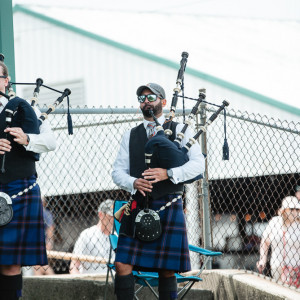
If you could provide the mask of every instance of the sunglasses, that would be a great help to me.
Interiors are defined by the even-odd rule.
[[[138,100],[140,103],[144,103],[147,98],[149,102],[154,102],[156,101],[158,96],[153,94],[148,94],[150,95],[142,95],[138,96]]]

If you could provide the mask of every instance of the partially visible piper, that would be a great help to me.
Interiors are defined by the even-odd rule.
[[[150,112],[152,110],[159,123],[166,126],[162,108],[166,106],[165,91],[161,86],[155,83],[150,83],[138,87],[137,92],[138,99],[144,118],[143,123],[126,132],[122,139],[119,152],[113,167],[112,177],[116,184],[133,195],[133,200],[130,204],[130,215],[122,214],[120,233],[115,262],[116,267],[115,292],[118,299],[134,299],[134,279],[132,273],[132,269],[159,271],[159,299],[177,299],[177,284],[174,272],[185,272],[191,269],[190,262],[186,228],[182,202],[183,182],[194,178],[203,173],[205,168],[205,161],[200,146],[197,142],[193,145],[188,153],[189,161],[178,167],[166,169],[160,167],[147,169],[145,163],[145,146],[149,138],[155,134],[155,123]],[[160,211],[161,235],[156,240],[145,242],[134,236],[135,217],[144,204],[146,192],[150,192],[149,206],[151,210],[157,211],[171,201],[171,205]],[[177,133],[181,131],[184,125],[171,121],[172,134],[169,140],[174,140]],[[193,134],[191,129],[187,128],[181,146],[185,145]]]
[[[50,127],[50,132],[47,133],[47,129],[43,130],[39,125],[36,114],[28,102],[17,97],[9,101],[4,95],[9,84],[9,76],[7,66],[0,60],[0,98],[0,165],[2,164],[3,156],[6,152],[5,167],[5,173],[0,173],[0,291],[1,299],[17,299],[21,298],[22,283],[21,266],[47,265],[47,262],[43,216],[43,208],[40,196],[40,189],[36,182],[37,175],[35,166],[36,160],[36,155],[32,152],[40,153],[49,151],[55,149],[55,140]],[[10,128],[6,128],[5,112],[8,106],[12,106],[16,103],[16,105]],[[8,138],[5,137],[8,132]]]

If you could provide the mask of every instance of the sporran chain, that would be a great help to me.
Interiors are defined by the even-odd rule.
[[[34,187],[35,187],[37,183],[36,182],[30,186],[29,187],[24,189],[24,190],[20,192],[15,195],[11,196],[11,199],[13,199],[24,194],[25,193],[26,193]]]
[[[160,207],[160,209],[155,212],[158,213],[164,210],[168,207],[172,205],[170,204],[177,202],[177,199],[178,201],[181,197],[182,196],[177,196],[177,197],[168,202],[167,202],[165,206]]]

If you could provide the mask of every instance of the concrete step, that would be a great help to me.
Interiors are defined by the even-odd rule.
[[[272,280],[260,277],[256,274],[247,273],[241,270],[210,270],[202,272],[201,277],[203,281],[195,284],[184,300],[232,300],[300,300],[300,289],[296,290],[271,281]],[[104,299],[105,291],[105,282],[106,276],[102,275],[64,275],[42,276],[34,276],[24,277],[24,284],[22,300],[97,300]],[[139,300],[151,300],[156,298],[145,288],[139,295]],[[115,300],[112,281],[110,282],[107,291],[107,300]],[[197,271],[192,271],[187,275],[192,275]]]
[[[36,276],[24,277],[23,295],[22,300],[100,300],[104,299],[105,291],[105,282],[104,278],[86,277],[81,278],[72,276],[63,276],[58,275],[54,276]],[[189,300],[213,300],[213,294],[211,290],[193,289],[186,295],[184,299]],[[144,289],[138,293],[139,300],[147,300],[156,299],[148,288],[142,288]],[[113,292],[113,284],[109,282],[107,293],[107,300],[112,300],[116,299]]]

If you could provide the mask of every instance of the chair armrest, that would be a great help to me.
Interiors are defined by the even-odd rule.
[[[200,254],[202,255],[211,256],[219,256],[223,254],[222,252],[217,252],[213,251],[198,247],[193,245],[189,245],[189,250]]]

